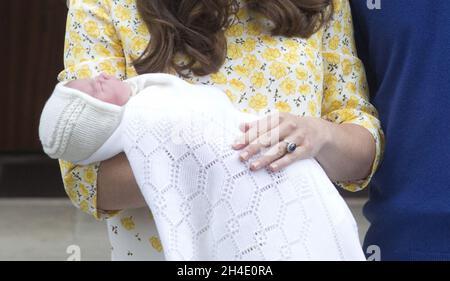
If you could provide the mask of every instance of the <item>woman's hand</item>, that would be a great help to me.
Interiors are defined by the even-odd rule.
[[[331,123],[320,118],[308,117],[301,117],[288,113],[275,113],[255,122],[242,124],[240,128],[245,134],[237,140],[233,146],[234,149],[241,150],[240,156],[241,160],[246,161],[256,154],[264,147],[271,147],[261,157],[250,164],[250,169],[253,171],[269,166],[269,169],[275,172],[285,167],[298,160],[316,157],[324,146],[331,138]],[[287,142],[294,143],[298,146],[293,153],[287,153]]]
[[[331,180],[336,181],[354,181],[364,179],[369,175],[376,153],[376,147],[374,138],[368,130],[361,126],[353,124],[336,124],[320,118],[308,117],[301,117],[288,113],[275,113],[255,122],[241,124],[240,128],[245,134],[237,139],[232,148],[242,150],[240,157],[242,161],[246,161],[256,154],[264,147],[269,148],[263,155],[250,164],[250,170],[255,171],[265,167],[275,172],[301,159],[314,158],[319,162]],[[294,143],[298,146],[292,153],[287,153],[287,142]]]

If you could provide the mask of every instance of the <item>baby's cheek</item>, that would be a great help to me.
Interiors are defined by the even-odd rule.
[[[113,94],[113,93],[104,92],[100,92],[93,96],[94,97],[99,100],[107,103],[116,104],[116,99]]]
[[[98,99],[102,101],[120,106],[123,106],[128,101],[129,95],[129,94],[124,91],[120,88],[118,87],[114,88],[113,85],[104,85],[103,90],[95,96]]]

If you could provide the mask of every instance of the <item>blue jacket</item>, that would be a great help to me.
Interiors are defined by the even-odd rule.
[[[364,209],[364,214],[371,223],[364,245],[365,249],[372,244],[380,247],[381,260],[450,260],[450,0],[369,0],[373,4],[379,1],[382,9],[376,9],[378,5],[368,5],[366,0],[351,0],[358,50],[359,54],[366,66],[373,104],[377,107],[386,137],[386,143],[384,159],[370,187],[370,199]]]

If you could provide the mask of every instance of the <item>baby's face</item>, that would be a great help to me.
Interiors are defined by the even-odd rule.
[[[74,88],[89,95],[102,101],[110,103],[121,106],[125,104],[129,99],[131,95],[131,88],[125,83],[118,79],[113,76],[108,75],[104,74],[101,74],[94,78],[82,79],[75,80],[70,82],[66,84],[66,87]]]

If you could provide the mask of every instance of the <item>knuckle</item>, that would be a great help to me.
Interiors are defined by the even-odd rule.
[[[255,152],[259,150],[260,146],[258,143],[259,142],[254,142],[252,143],[248,146],[249,153],[250,152]]]
[[[296,157],[292,154],[290,155],[286,158],[286,166],[287,166],[295,162],[296,161]]]
[[[298,144],[302,143],[304,139],[304,134],[302,133],[298,133],[300,134],[296,134],[294,138],[295,142]]]
[[[259,160],[262,166],[266,166],[267,164],[271,162],[271,160],[270,155],[268,155],[261,157],[260,160]]]
[[[277,153],[276,154],[277,156],[281,156],[284,155],[285,151],[285,147],[284,147],[281,145],[279,145],[277,149]]]
[[[289,162],[290,163],[294,162],[297,158],[299,156],[295,153],[293,153],[288,155],[287,154],[287,159]]]
[[[306,151],[311,151],[313,147],[311,143],[308,141],[304,141],[303,143],[303,147],[304,147]]]
[[[279,136],[279,128],[273,128],[271,129],[266,132],[265,131],[265,136],[267,140],[269,140],[274,141],[274,137],[275,138],[278,136]],[[278,141],[279,139],[278,137],[276,140]]]
[[[289,121],[287,124],[288,128],[292,129],[296,129],[297,127],[297,126],[296,122],[292,121]]]
[[[264,147],[266,147],[270,146],[270,139],[266,137],[263,137],[265,138],[261,138],[259,141],[259,144]]]

